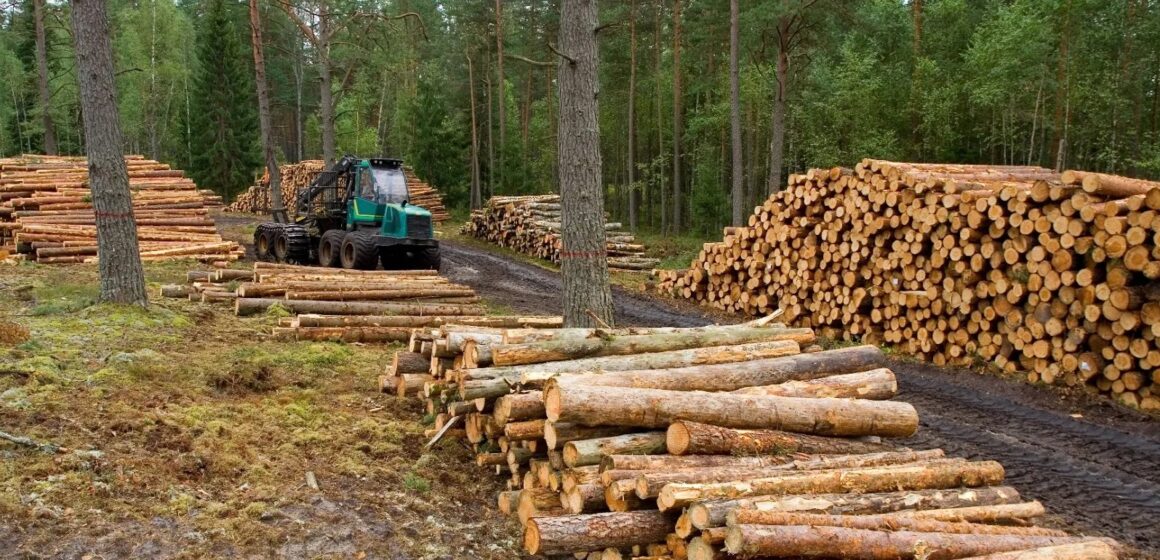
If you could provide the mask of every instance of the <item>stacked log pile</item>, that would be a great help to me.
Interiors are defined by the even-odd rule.
[[[559,264],[562,245],[560,200],[558,195],[539,195],[535,196],[491,197],[482,209],[473,211],[469,222],[463,226],[463,233],[539,258]],[[644,271],[655,267],[659,260],[645,257],[645,246],[638,243],[631,233],[623,231],[620,223],[605,223],[606,249],[609,268],[628,271]]]
[[[837,168],[791,176],[788,187],[757,208],[745,228],[726,228],[723,242],[708,244],[687,271],[658,271],[660,292],[736,312],[761,315],[782,307],[791,323],[818,329],[824,335],[891,345],[937,364],[967,365],[982,359],[1010,372],[1026,372],[1028,381],[1093,387],[1133,407],[1160,409],[1160,194],[1160,184],[1101,174],[1070,171],[1060,174],[1042,168],[898,163],[865,159],[852,170]]]
[[[95,222],[86,160],[82,158],[53,156],[23,156],[15,158],[0,159],[0,245],[9,244],[28,259],[47,264],[94,262],[98,259]],[[224,240],[218,233],[208,208],[221,205],[220,196],[201,190],[179,170],[171,169],[168,165],[136,156],[126,156],[129,179],[142,259],[148,261],[191,258],[206,261],[234,261],[244,255],[244,250],[236,243]]]
[[[252,270],[228,269],[188,272],[186,285],[166,285],[161,287],[162,297],[186,297],[195,301],[232,303],[238,316],[262,313],[276,306],[293,315],[281,318],[272,333],[277,340],[293,340],[364,342],[407,342],[414,328],[452,324],[485,327],[539,327],[559,325],[559,317],[487,316],[474,289],[452,283],[433,270],[363,271],[256,262]]]
[[[323,160],[307,160],[298,163],[286,164],[280,168],[282,182],[281,187],[284,206],[292,216],[296,211],[295,202],[299,192],[311,184],[317,175],[325,169]],[[449,217],[442,201],[442,195],[428,184],[418,178],[410,168],[404,168],[410,203],[428,209],[436,222],[446,221]],[[264,173],[249,189],[236,197],[234,201],[227,207],[227,211],[234,212],[268,214],[272,209],[272,201],[268,173]]]
[[[915,450],[897,447],[891,440],[912,435],[919,425],[915,408],[893,399],[898,386],[879,349],[868,345],[820,352],[812,329],[792,328],[763,319],[742,325],[685,329],[572,329],[484,328],[454,325],[414,330],[407,351],[399,352],[380,380],[383,390],[423,400],[434,425],[427,433],[433,443],[450,437],[463,438],[477,450],[476,464],[507,479],[508,490],[498,494],[497,508],[522,522],[524,550],[533,555],[573,555],[577,558],[724,558],[728,557],[961,558],[1003,553],[1031,559],[1046,546],[1085,558],[1117,558],[1117,545],[1112,541],[1077,537],[1032,525],[1045,509],[1004,484],[1004,468],[996,462],[947,457],[941,449]]]

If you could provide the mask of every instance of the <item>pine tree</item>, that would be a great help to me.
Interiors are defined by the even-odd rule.
[[[191,136],[192,156],[189,172],[200,186],[213,189],[228,199],[245,188],[253,179],[254,173],[261,165],[258,124],[251,72],[241,37],[240,10],[226,0],[207,0],[206,8],[198,27],[196,50],[199,64],[194,72],[191,105]]]

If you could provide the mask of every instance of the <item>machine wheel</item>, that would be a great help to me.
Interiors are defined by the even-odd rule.
[[[284,262],[304,264],[310,261],[310,242],[309,235],[304,227],[294,224],[281,224],[274,235],[273,254],[278,262]]]
[[[378,249],[373,240],[373,234],[356,231],[347,233],[343,239],[341,254],[341,261],[342,267],[348,269],[373,270],[376,266],[378,259]]]
[[[324,267],[338,268],[342,266],[341,256],[343,240],[346,232],[338,229],[325,232],[321,237],[318,248],[318,254],[319,264]]]
[[[277,232],[275,228],[278,224],[268,223],[264,223],[258,225],[254,233],[254,248],[257,260],[264,261],[270,261],[274,259],[273,248],[274,242],[274,238]]]
[[[431,248],[419,252],[417,255],[419,262],[418,264],[423,268],[439,271],[441,266],[441,256],[439,248]]]

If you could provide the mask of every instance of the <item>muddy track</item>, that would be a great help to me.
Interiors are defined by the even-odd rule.
[[[1025,498],[1041,500],[1049,510],[1052,523],[1080,533],[1109,536],[1138,549],[1146,559],[1160,557],[1160,425],[1143,416],[1086,395],[1065,395],[1053,390],[964,371],[946,370],[909,361],[891,364],[899,378],[901,398],[917,407],[921,421],[920,432],[903,443],[917,448],[941,447],[953,455],[1000,461],[1006,468],[1008,480]],[[457,282],[473,286],[483,297],[524,313],[558,313],[561,282],[557,273],[462,244],[443,244],[444,273]],[[626,325],[696,326],[712,322],[704,311],[615,289],[617,322]]]
[[[503,256],[460,243],[442,241],[441,246],[442,263],[441,272],[454,282],[469,285],[490,302],[504,305],[519,313],[561,314],[560,295],[562,291],[562,282],[559,274],[540,267],[511,260]],[[636,294],[614,287],[614,315],[617,324],[629,326],[674,326],[687,327],[707,325],[715,322],[697,309],[680,310],[670,306],[660,305],[656,299],[640,294]]]

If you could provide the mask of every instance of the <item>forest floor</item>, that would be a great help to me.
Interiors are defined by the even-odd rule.
[[[48,558],[213,557],[356,558],[519,558],[518,525],[496,513],[492,502],[500,482],[479,474],[465,445],[449,440],[423,452],[425,419],[418,403],[378,393],[376,377],[396,346],[272,341],[268,338],[276,316],[237,318],[227,306],[157,299],[148,310],[96,305],[96,266],[0,266],[0,430],[70,448],[54,456],[0,442],[0,549],[5,557]],[[1027,497],[1044,501],[1052,515],[1048,523],[1075,531],[1115,537],[1149,555],[1160,554],[1160,424],[1086,393],[1069,393],[968,371],[952,371],[899,360],[901,398],[918,406],[923,428],[910,444],[1004,463],[1010,482]],[[475,243],[450,238],[444,242],[444,271],[452,280],[474,286],[494,313],[558,313],[561,282],[553,267]],[[617,322],[626,325],[695,325],[743,320],[642,293],[644,281],[616,278]],[[151,294],[162,283],[182,282],[192,263],[147,264]],[[226,237],[244,241],[252,233],[253,217],[226,216],[218,220]],[[318,491],[306,485],[306,472],[316,475]]]

